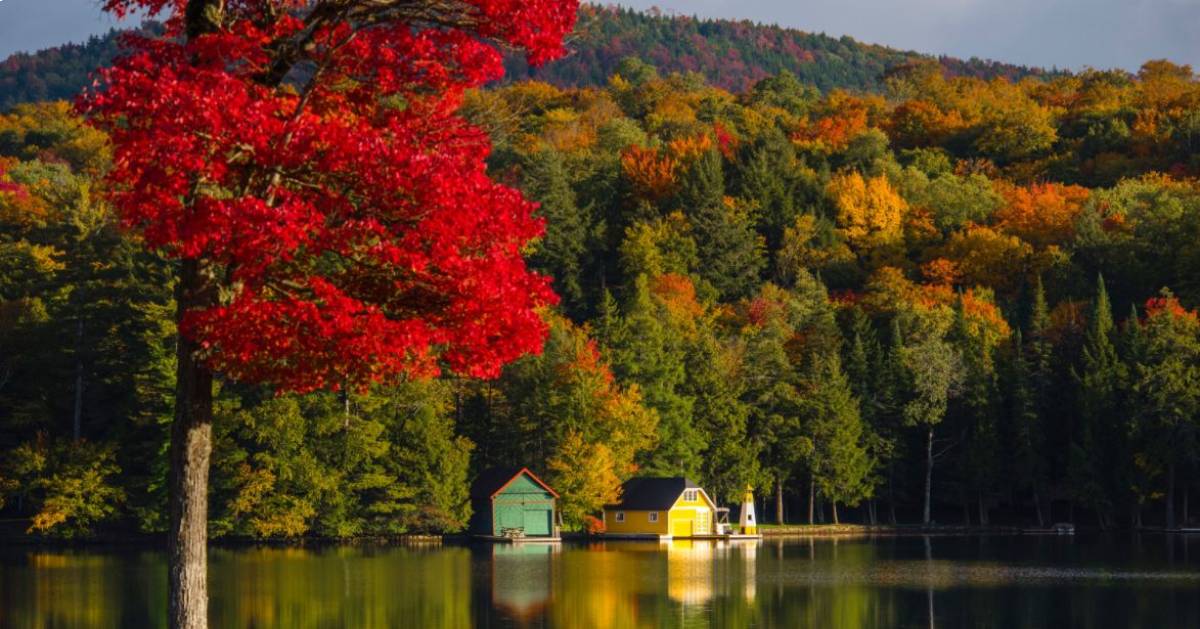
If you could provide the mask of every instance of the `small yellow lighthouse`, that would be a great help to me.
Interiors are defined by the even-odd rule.
[[[748,487],[744,495],[740,511],[739,523],[740,533],[743,535],[758,535],[757,524],[755,514],[754,500],[752,488]]]

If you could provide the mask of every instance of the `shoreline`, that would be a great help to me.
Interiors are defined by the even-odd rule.
[[[919,525],[804,524],[786,525],[759,525],[759,532],[764,539],[911,537],[932,536],[957,537],[1019,536],[1034,537],[1068,537],[1072,535],[1012,526]],[[233,549],[257,547],[280,548],[317,548],[337,546],[416,547],[449,544],[464,545],[485,544],[489,542],[463,533],[448,534],[420,534],[374,535],[344,538],[313,536],[283,539],[223,538],[209,540],[209,547],[215,549]],[[137,534],[128,536],[102,536],[85,539],[34,538],[23,536],[0,536],[0,546],[7,548],[81,549],[94,548],[134,548],[153,549],[165,546],[164,535]],[[1085,534],[1114,534],[1125,533],[1167,535],[1181,535],[1200,534],[1196,529],[1167,530],[1160,527],[1144,527],[1139,529],[1107,531],[1084,529]],[[581,533],[566,532],[561,535],[562,541],[572,543],[595,543],[617,540]]]

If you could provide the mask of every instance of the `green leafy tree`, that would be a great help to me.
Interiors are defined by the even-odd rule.
[[[923,440],[925,470],[923,488],[923,523],[928,524],[932,522],[932,486],[934,466],[941,453],[935,452],[935,431],[945,418],[950,399],[958,395],[963,383],[962,355],[946,338],[948,324],[939,321],[939,316],[917,312],[905,316],[906,335],[903,346],[899,348],[901,361],[905,369],[907,382],[911,387],[911,394],[904,404],[902,412],[906,424],[919,430]]]

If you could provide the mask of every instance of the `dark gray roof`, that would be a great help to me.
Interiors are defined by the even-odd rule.
[[[507,468],[494,468],[483,471],[472,484],[469,495],[471,499],[489,499],[506,486],[515,478],[523,473],[528,475],[533,481],[544,488],[557,498],[557,493],[527,468],[521,467],[509,467]]]
[[[622,496],[619,503],[605,506],[611,508],[637,511],[646,510],[668,510],[673,506],[685,489],[701,489],[696,483],[684,477],[642,477],[631,479],[622,485]]]

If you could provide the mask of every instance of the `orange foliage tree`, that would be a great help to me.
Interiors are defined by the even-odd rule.
[[[1089,196],[1089,191],[1081,186],[1052,183],[1040,183],[1025,187],[1008,186],[1002,190],[1006,203],[995,215],[997,226],[1003,231],[1015,235],[1039,248],[1067,243],[1073,238],[1076,220]]]

